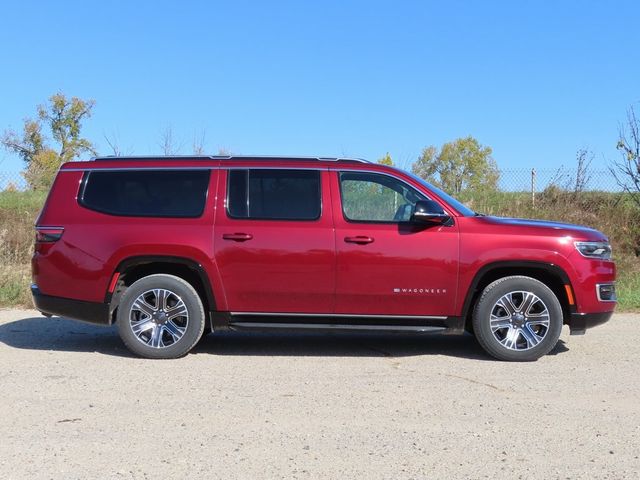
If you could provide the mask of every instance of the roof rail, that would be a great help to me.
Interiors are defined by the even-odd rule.
[[[201,160],[205,160],[223,158],[231,158],[228,156],[220,156],[198,155],[121,155],[108,155],[104,156],[95,156],[90,159],[92,161],[101,161],[124,160],[184,160],[188,159]]]
[[[214,155],[173,155],[169,156],[159,155],[143,155],[145,156],[132,155],[120,156],[111,155],[107,156],[97,156],[90,159],[94,161],[135,160],[163,160],[167,161],[176,160],[270,160],[297,161],[344,161],[364,163],[370,163],[369,161],[359,158],[337,157],[322,157],[300,156],[286,156],[246,155],[230,155],[226,156]]]

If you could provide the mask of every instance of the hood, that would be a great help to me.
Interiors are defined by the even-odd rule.
[[[597,230],[587,227],[573,224],[541,220],[535,220],[488,216],[483,216],[478,218],[497,226],[512,227],[521,227],[527,229],[546,230],[549,235],[566,236],[570,236],[578,239],[582,239],[594,241],[608,241],[607,237],[602,233]]]

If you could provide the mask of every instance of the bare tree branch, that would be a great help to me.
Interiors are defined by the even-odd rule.
[[[627,124],[620,127],[617,148],[620,153],[620,158],[612,162],[609,169],[617,184],[622,188],[624,192],[628,193],[636,204],[640,207],[640,121],[637,119],[633,105],[627,111]]]
[[[574,187],[574,193],[580,193],[584,191],[591,179],[591,173],[590,168],[595,155],[590,151],[584,148],[578,150],[576,156],[577,162],[577,166]]]
[[[162,130],[160,134],[160,140],[159,145],[161,149],[162,154],[168,156],[175,155],[179,154],[183,146],[182,142],[178,143],[177,144],[173,134],[173,130],[171,126],[168,126]]]
[[[200,133],[200,135],[194,132],[194,136],[192,146],[192,151],[194,155],[205,155],[205,146],[206,130],[203,129]]]
[[[122,155],[122,151],[120,148],[117,137],[114,133],[113,135],[113,139],[110,139],[106,134],[102,134],[104,138],[111,150],[113,155],[117,157]]]

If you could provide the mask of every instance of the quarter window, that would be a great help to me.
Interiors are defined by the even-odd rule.
[[[228,215],[233,218],[238,218],[272,220],[317,220],[321,214],[320,172],[309,170],[249,169],[237,170],[229,170],[227,205]]]
[[[347,220],[359,222],[372,222],[393,223],[406,222],[410,220],[411,214],[416,202],[420,200],[426,200],[425,196],[402,181],[386,175],[362,172],[340,172],[340,184],[343,213]]]
[[[85,173],[84,184],[79,200],[80,204],[87,208],[104,213],[119,216],[168,217],[198,217],[202,215],[206,200],[210,174],[209,170],[144,170],[126,171],[93,171]]]

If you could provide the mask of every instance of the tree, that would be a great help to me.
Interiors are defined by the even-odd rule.
[[[380,164],[390,166],[394,166],[394,163],[390,154],[387,152],[382,158],[378,159],[377,163]]]
[[[439,186],[452,194],[458,194],[463,191],[475,191],[487,189],[496,189],[499,176],[499,172],[495,161],[491,155],[492,148],[481,145],[475,138],[468,136],[444,144],[439,151],[433,146],[426,147],[412,168],[413,173]]]
[[[199,135],[194,133],[193,143],[192,144],[192,153],[195,155],[205,155],[205,145],[206,131],[202,130]]]
[[[130,146],[124,149],[121,144],[122,143],[119,134],[116,132],[111,132],[113,133],[109,136],[105,134],[103,136],[107,144],[111,151],[111,155],[118,157],[122,156],[133,155],[133,150]]]
[[[216,154],[218,156],[231,156],[234,154],[233,153],[229,148],[225,147],[219,147]]]
[[[580,148],[576,154],[576,172],[573,190],[574,194],[584,192],[591,179],[591,173],[590,168],[595,155],[589,150],[585,148]]]
[[[429,180],[434,180],[434,177],[437,172],[437,161],[438,151],[436,147],[432,146],[424,148],[421,155],[412,167],[412,172],[422,178]]]
[[[5,131],[0,141],[4,148],[18,155],[25,163],[25,169],[22,173],[32,189],[48,188],[52,182],[56,172],[61,164],[75,159],[85,153],[95,154],[95,150],[91,142],[81,136],[82,121],[91,116],[91,111],[95,103],[93,100],[83,100],[77,97],[67,98],[63,93],[57,93],[49,98],[48,104],[38,106],[37,110],[38,114],[37,120],[29,119],[24,120],[23,130],[21,135],[11,130]],[[51,136],[52,144],[43,132],[43,128],[47,129]]]
[[[168,156],[178,155],[181,151],[183,147],[183,141],[178,142],[174,139],[173,130],[172,126],[168,126],[161,131],[159,144],[161,151],[163,155]]]
[[[630,195],[634,202],[640,207],[640,121],[636,116],[633,106],[627,111],[627,125],[620,128],[617,148],[620,153],[620,159],[612,162],[612,164],[609,168],[618,185],[626,192]]]

